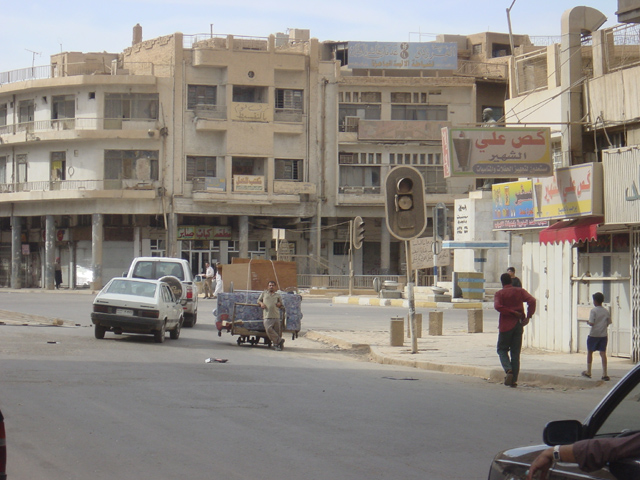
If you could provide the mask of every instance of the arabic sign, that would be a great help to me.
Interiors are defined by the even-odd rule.
[[[227,240],[232,238],[232,230],[230,226],[178,226],[177,239],[180,240]]]
[[[220,177],[205,177],[205,191],[214,192],[226,192],[226,178]]]
[[[533,128],[510,128],[493,127],[489,128],[457,128],[443,129],[442,133],[444,177],[503,178],[543,176],[553,175],[553,170],[550,143],[550,131],[549,127]]]
[[[446,126],[450,126],[451,122],[434,121],[406,120],[408,121],[398,120],[387,121],[379,120],[364,120],[360,119],[358,125],[357,140],[387,140],[394,141],[398,140],[415,141],[427,141],[431,140],[436,141],[440,140],[441,129]]]
[[[601,163],[589,163],[556,169],[555,175],[551,177],[533,178],[534,207],[533,211],[535,219],[545,220],[574,217],[586,215],[602,215],[603,200],[602,195],[603,180]]]
[[[265,192],[265,183],[264,185],[265,178],[264,176],[248,175],[233,175],[234,189],[235,192]]]
[[[348,42],[348,67],[352,69],[356,68],[371,69],[400,69],[457,70],[458,66],[457,55],[457,43],[440,43],[432,42],[428,43],[408,42],[397,43],[393,42]]]
[[[416,270],[421,269],[434,267],[434,256],[433,249],[434,241],[433,237],[427,237],[410,240],[411,244],[411,250],[412,268]],[[440,253],[437,256],[437,266],[449,266],[451,263],[451,251],[441,249]]]
[[[267,103],[253,103],[233,102],[230,111],[230,119],[237,121],[262,122],[273,122],[273,108]]]
[[[499,230],[510,230],[522,228],[543,227],[547,227],[549,222],[546,220],[538,220],[534,219],[533,183],[530,179],[525,181],[513,182],[492,185],[493,211],[493,228]]]
[[[612,150],[603,150],[602,156],[604,175],[605,220],[607,224],[640,224],[640,149],[635,146],[625,148]]]

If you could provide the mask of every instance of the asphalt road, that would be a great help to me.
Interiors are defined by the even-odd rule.
[[[183,329],[180,339],[156,345],[151,337],[107,334],[105,340],[96,340],[86,319],[76,327],[0,326],[0,406],[6,418],[9,480],[132,479],[392,479],[485,479],[492,456],[501,448],[539,443],[544,424],[551,419],[585,417],[600,397],[589,391],[560,392],[540,389],[507,389],[478,379],[369,363],[357,354],[344,352],[300,338],[288,342],[283,353],[260,347],[238,347],[231,336],[218,337],[212,320],[203,315],[194,329]],[[36,294],[16,300],[24,309],[57,312],[73,311],[68,320],[84,317],[92,296],[57,294]],[[354,321],[372,321],[371,307],[332,306],[331,322],[348,315]],[[307,323],[321,322],[330,305],[312,302],[304,306]],[[207,357],[228,359],[227,363],[204,363]],[[2,310],[9,310],[10,301],[1,293]]]

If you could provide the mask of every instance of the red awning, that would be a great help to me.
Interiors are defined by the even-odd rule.
[[[588,217],[575,219],[568,221],[561,221],[539,232],[539,241],[541,244],[560,243],[567,241],[572,243],[580,241],[588,241],[597,239],[597,226],[603,222],[603,217]]]

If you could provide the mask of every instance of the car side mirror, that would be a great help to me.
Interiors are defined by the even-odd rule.
[[[543,434],[543,441],[550,446],[571,444],[582,439],[583,431],[583,427],[582,423],[576,420],[564,420],[562,421],[554,421],[547,424],[544,429]]]

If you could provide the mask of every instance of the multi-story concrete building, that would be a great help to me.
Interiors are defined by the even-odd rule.
[[[636,362],[640,357],[640,269],[640,242],[637,180],[640,169],[640,111],[636,86],[640,76],[637,15],[640,2],[619,2],[619,14],[634,23],[600,30],[606,19],[602,13],[588,7],[576,7],[564,13],[562,19],[562,43],[515,56],[511,73],[511,98],[505,104],[507,123],[515,125],[549,125],[556,145],[554,159],[556,169],[553,179],[532,179],[544,189],[549,199],[560,198],[548,210],[549,229],[524,229],[514,233],[522,237],[522,283],[539,301],[536,317],[525,334],[525,342],[532,347],[569,352],[585,352],[589,328],[586,323],[594,292],[603,292],[613,320],[609,333],[609,354],[631,358]],[[584,208],[573,211],[568,206],[576,203],[578,197]],[[587,172],[587,177],[580,180],[581,172]]]
[[[506,62],[511,49],[508,35],[487,33],[469,36],[442,36],[436,43],[398,44],[398,52],[418,48],[423,57],[402,66],[369,63],[355,64],[355,50],[376,44],[319,42],[302,29],[265,38],[175,34],[143,41],[141,26],[135,26],[132,46],[120,54],[62,53],[52,57],[50,66],[0,74],[0,284],[15,286],[52,286],[54,258],[61,257],[66,285],[92,283],[95,288],[122,271],[136,255],[172,255],[189,259],[195,272],[209,261],[229,262],[234,256],[275,258],[274,228],[287,240],[287,255],[296,255],[301,272],[347,273],[347,221],[358,214],[367,220],[365,248],[355,256],[355,273],[399,273],[404,269],[402,245],[392,240],[386,228],[381,180],[394,165],[414,165],[424,175],[429,212],[439,201],[453,207],[453,200],[480,186],[466,180],[445,180],[442,171],[440,126],[480,124],[484,107],[492,107],[499,120],[507,87]],[[529,45],[527,37],[515,36],[515,45]],[[437,66],[436,59],[448,56],[448,63]]]

